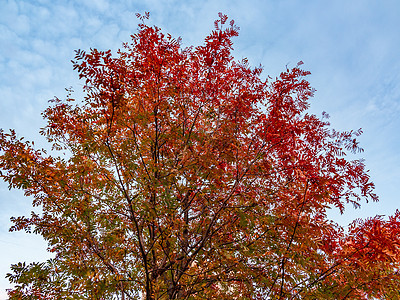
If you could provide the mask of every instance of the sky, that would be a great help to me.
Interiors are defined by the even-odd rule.
[[[38,132],[45,125],[40,113],[49,105],[48,101],[56,96],[62,98],[66,96],[65,88],[73,87],[76,92],[75,97],[82,95],[80,91],[83,85],[70,63],[76,49],[88,50],[92,48],[116,51],[137,29],[136,13],[150,12],[149,24],[154,24],[176,37],[182,36],[184,46],[202,44],[206,35],[213,29],[213,22],[220,11],[226,14],[240,27],[239,37],[234,38],[234,55],[238,60],[246,57],[252,66],[264,66],[264,76],[269,75],[274,78],[287,67],[294,67],[300,60],[304,62],[303,67],[312,72],[308,79],[317,91],[312,101],[310,111],[320,116],[324,110],[329,113],[332,127],[339,130],[363,129],[364,133],[360,138],[361,146],[366,150],[362,154],[380,199],[379,203],[362,203],[361,209],[347,208],[343,216],[333,210],[329,216],[340,224],[346,225],[356,218],[364,218],[379,215],[390,215],[400,208],[397,189],[400,185],[400,70],[400,0],[335,0],[331,1],[309,0],[228,0],[62,0],[0,0],[0,128],[6,129],[15,128],[19,136],[35,141],[37,147],[49,147]],[[18,232],[9,233],[10,217],[31,214],[31,199],[24,197],[22,191],[9,191],[5,183],[0,182],[0,300],[6,299],[5,289],[10,285],[4,277],[12,263],[42,261],[50,256],[46,252],[46,243],[38,236]]]

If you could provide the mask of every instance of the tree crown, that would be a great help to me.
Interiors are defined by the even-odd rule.
[[[362,160],[348,160],[345,152],[361,152],[357,139],[362,130],[342,132],[331,129],[328,121],[307,112],[314,91],[305,77],[311,73],[301,68],[302,62],[283,72],[274,80],[260,78],[262,68],[251,68],[246,59],[235,61],[232,55],[232,38],[238,35],[238,27],[222,13],[202,46],[182,48],[180,40],[162,32],[160,28],[146,25],[147,14],[142,16],[138,31],[115,57],[108,51],[77,51],[72,65],[84,82],[85,99],[77,102],[70,93],[65,100],[55,98],[42,115],[49,123],[41,132],[56,150],[67,155],[49,155],[18,138],[15,132],[0,131],[0,159],[1,177],[13,188],[22,188],[44,212],[26,217],[12,218],[14,226],[10,229],[32,231],[44,237],[55,257],[44,263],[12,265],[13,274],[7,274],[16,287],[8,292],[12,300],[27,296],[33,299],[136,299],[141,296],[150,299],[329,299],[379,297],[398,297],[399,227],[399,212],[386,221],[379,217],[354,221],[347,234],[342,227],[327,218],[327,208],[337,207],[342,212],[346,202],[358,207],[362,199],[378,200]]]

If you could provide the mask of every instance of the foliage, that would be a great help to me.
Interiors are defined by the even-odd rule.
[[[55,99],[43,115],[49,124],[40,131],[52,145],[52,156],[17,137],[15,132],[0,132],[2,178],[13,188],[24,189],[26,196],[33,196],[33,205],[42,207],[42,214],[34,213],[29,217],[12,218],[14,230],[32,231],[43,236],[55,258],[43,263],[13,265],[9,279],[15,286],[9,293],[10,299],[196,299],[366,299],[376,298],[399,299],[399,211],[387,221],[379,217],[353,222],[347,231],[327,218],[327,209],[335,207],[342,211],[347,202],[359,207],[361,199],[378,200],[362,160],[349,160],[345,153],[361,151],[356,138],[362,131],[338,132],[330,128],[327,120],[308,113],[309,101],[314,92],[305,78],[309,73],[298,65],[281,73],[275,80],[261,78],[262,68],[251,68],[246,60],[235,62],[232,56],[232,38],[239,34],[233,20],[228,25],[226,16],[220,14],[214,29],[201,47],[181,48],[180,41],[144,23],[148,16],[144,16],[137,32],[115,57],[108,51],[77,51],[73,65],[85,83],[86,99],[77,101],[69,94],[65,100]]]

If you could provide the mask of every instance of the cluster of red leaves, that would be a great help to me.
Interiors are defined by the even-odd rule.
[[[246,60],[235,62],[232,56],[232,38],[239,34],[233,20],[227,25],[227,17],[221,14],[203,46],[181,49],[180,41],[163,34],[159,28],[140,24],[138,31],[114,58],[110,51],[77,51],[73,66],[85,82],[86,98],[80,102],[68,96],[66,100],[55,99],[43,115],[49,125],[41,130],[56,151],[67,152],[65,156],[50,156],[17,138],[15,133],[0,132],[0,168],[5,171],[0,176],[14,188],[23,188],[43,210],[43,214],[14,218],[13,230],[32,230],[45,238],[56,257],[44,264],[14,265],[9,280],[17,286],[9,292],[11,300],[30,295],[34,299],[59,299],[67,296],[79,299],[136,299],[141,295],[149,299],[354,299],[374,297],[397,299],[399,295],[395,287],[399,282],[399,212],[387,222],[379,217],[353,223],[347,232],[326,217],[327,209],[335,207],[342,211],[347,202],[359,207],[361,198],[378,200],[362,160],[349,161],[345,152],[360,152],[356,138],[362,131],[338,132],[329,128],[329,123],[306,112],[314,92],[305,78],[310,73],[300,68],[300,63],[271,82],[261,79],[261,68],[250,69]],[[144,22],[148,16],[138,16]]]

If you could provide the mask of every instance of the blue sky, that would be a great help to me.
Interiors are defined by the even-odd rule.
[[[363,128],[364,133],[360,139],[367,165],[381,200],[377,203],[363,204],[361,209],[355,210],[350,206],[342,216],[332,212],[332,218],[343,225],[358,217],[392,214],[399,206],[397,189],[400,185],[400,155],[398,149],[400,145],[400,37],[400,2],[396,0],[338,0],[334,1],[302,0],[232,0],[228,1],[172,0],[71,0],[67,1],[39,0],[2,0],[0,15],[0,128],[15,128],[19,134],[29,140],[35,140],[38,147],[46,147],[45,141],[37,132],[44,124],[40,114],[48,105],[47,101],[55,96],[62,98],[66,93],[64,89],[71,86],[79,93],[82,85],[78,80],[70,62],[74,55],[74,50],[92,48],[117,50],[137,28],[135,13],[148,11],[152,14],[149,23],[154,24],[175,36],[182,36],[184,45],[199,45],[212,28],[219,11],[233,18],[241,29],[239,37],[235,38],[235,58],[247,57],[253,66],[264,65],[265,75],[277,76],[287,66],[295,66],[298,61],[304,61],[304,67],[313,73],[308,78],[317,91],[312,101],[311,111],[318,115],[326,110],[331,116],[332,127],[342,130]],[[30,213],[30,201],[20,191],[9,191],[4,183],[0,183],[0,299],[6,299],[4,290],[9,282],[3,278],[11,263],[22,261],[38,261],[46,257],[46,245],[40,238],[22,233],[8,233],[10,217]]]

